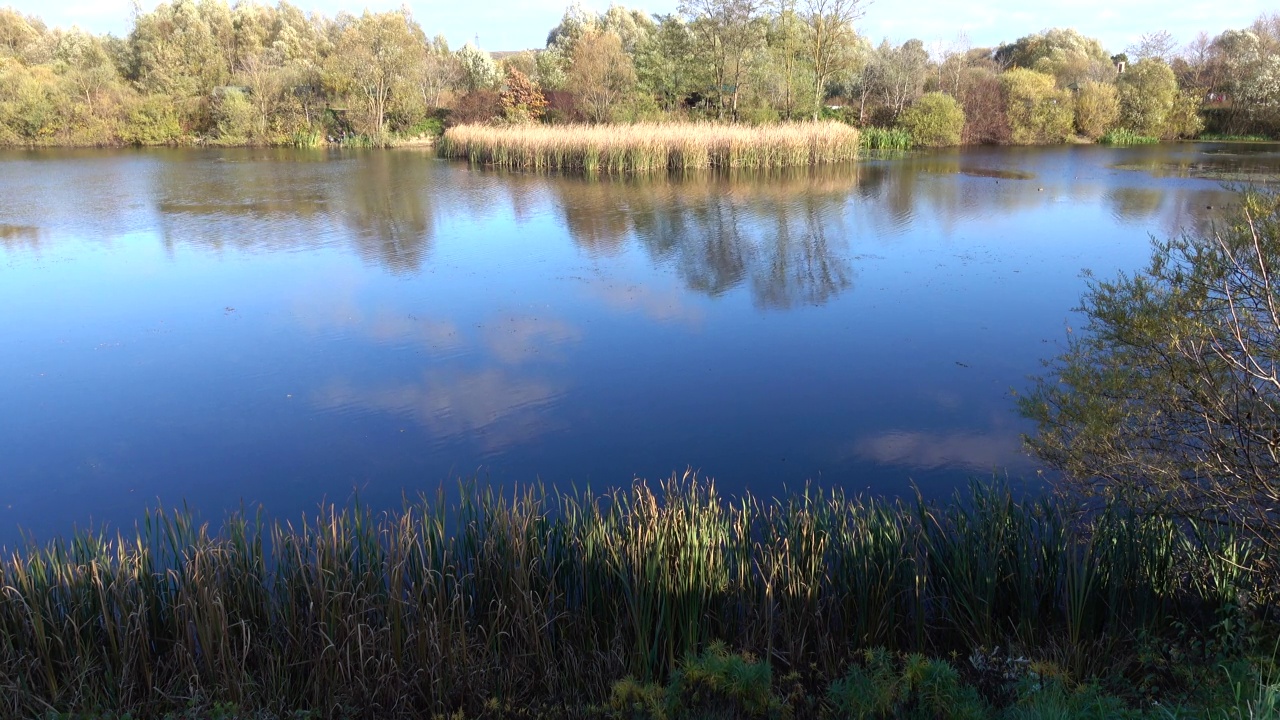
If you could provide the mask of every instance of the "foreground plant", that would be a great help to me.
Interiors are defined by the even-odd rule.
[[[1280,288],[1275,274],[1280,266],[1280,194],[1245,192],[1229,220],[1211,230],[1157,243],[1147,269],[1111,280],[1092,280],[1080,308],[1087,322],[1021,405],[1024,412],[1038,423],[1038,432],[1028,443],[1039,456],[1064,471],[1064,483],[1087,495],[1118,499],[1149,514],[1213,524],[1237,524],[1274,549],[1280,549]]]
[[[777,676],[819,699],[823,685],[846,674],[862,648],[967,655],[982,643],[1091,649],[1108,642],[1114,654],[1134,635],[1164,636],[1186,627],[1203,639],[1236,634],[1256,555],[1228,532],[1183,533],[1176,525],[1111,509],[1085,522],[1076,517],[1078,508],[1057,500],[1018,500],[1004,486],[977,486],[948,504],[865,500],[814,490],[780,499],[724,498],[709,484],[685,477],[655,493],[642,484],[603,496],[468,488],[452,506],[441,498],[377,516],[364,507],[333,508],[288,524],[235,515],[216,534],[185,512],[150,514],[132,536],[88,534],[14,552],[0,562],[0,717],[34,717],[53,711],[93,715],[105,711],[155,717],[218,704],[243,709],[245,717],[285,716],[302,709],[326,717],[408,718],[465,711],[468,717],[534,716],[607,703],[612,689],[624,707],[697,714],[707,698],[729,698],[752,717],[777,715]],[[899,675],[935,709],[965,700],[946,667],[907,663]],[[1203,662],[1247,646],[1221,639]],[[655,694],[654,683],[669,683],[676,695]],[[630,689],[613,685],[628,674],[636,679]]]

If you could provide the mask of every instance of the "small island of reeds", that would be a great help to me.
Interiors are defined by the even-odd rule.
[[[474,163],[529,170],[547,170],[595,173],[627,173],[720,168],[767,168],[805,166],[851,161],[859,156],[859,130],[837,122],[801,122],[762,126],[729,125],[709,123],[658,123],[623,125],[513,125],[509,126],[461,125],[445,131],[441,150],[446,157],[465,158]]]

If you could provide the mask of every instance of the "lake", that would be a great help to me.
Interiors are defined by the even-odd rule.
[[[694,470],[726,491],[774,495],[812,483],[878,494],[944,494],[976,477],[1035,484],[1042,468],[1023,454],[1014,395],[1062,347],[1089,268],[1102,277],[1145,265],[1151,237],[1208,227],[1232,200],[1223,182],[1246,182],[1280,172],[1280,145],[1183,144],[1146,147],[969,148],[799,172],[600,180],[491,171],[413,151],[176,150],[3,152],[0,163],[0,543],[14,543],[21,528],[41,539],[92,523],[130,526],[149,505],[187,503],[213,521],[242,503],[294,518],[325,500],[398,508],[402,497],[455,489],[460,478],[509,487],[539,481],[555,487],[602,489]]]

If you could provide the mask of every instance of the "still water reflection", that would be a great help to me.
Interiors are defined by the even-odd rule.
[[[970,478],[1000,473],[1035,480],[1037,467],[1019,451],[1022,431],[1011,396],[1061,344],[1087,267],[1104,275],[1143,264],[1149,237],[1209,226],[1232,200],[1220,183],[1261,178],[1280,169],[1275,147],[1187,145],[1155,148],[973,149],[797,173],[598,181],[486,171],[412,152],[190,151],[5,153],[0,163],[0,542],[11,542],[19,525],[41,536],[91,522],[131,522],[148,503],[187,500],[213,518],[244,501],[290,515],[353,493],[380,507],[471,475],[501,485],[533,481],[599,488],[696,468],[728,489],[775,493],[811,480],[854,490],[942,493]]]

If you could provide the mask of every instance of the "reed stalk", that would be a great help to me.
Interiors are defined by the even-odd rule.
[[[979,484],[948,502],[869,500],[815,489],[777,500],[721,496],[713,484],[684,476],[653,490],[643,483],[605,494],[465,488],[455,503],[423,497],[392,513],[330,506],[294,521],[266,522],[260,514],[237,513],[214,532],[186,510],[149,512],[130,535],[89,533],[21,549],[0,559],[0,715],[18,717],[115,709],[146,717],[214,701],[278,715],[309,708],[324,716],[413,717],[493,706],[535,708],[570,698],[602,703],[614,681],[626,676],[662,681],[680,661],[719,641],[769,660],[777,668],[839,678],[862,648],[965,654],[977,646],[1059,642],[1077,646],[1174,627],[1198,627],[1238,601],[1260,556],[1231,533],[1133,517],[1117,508],[1082,518],[1076,508],[1058,499],[1020,500],[1001,484]]]

